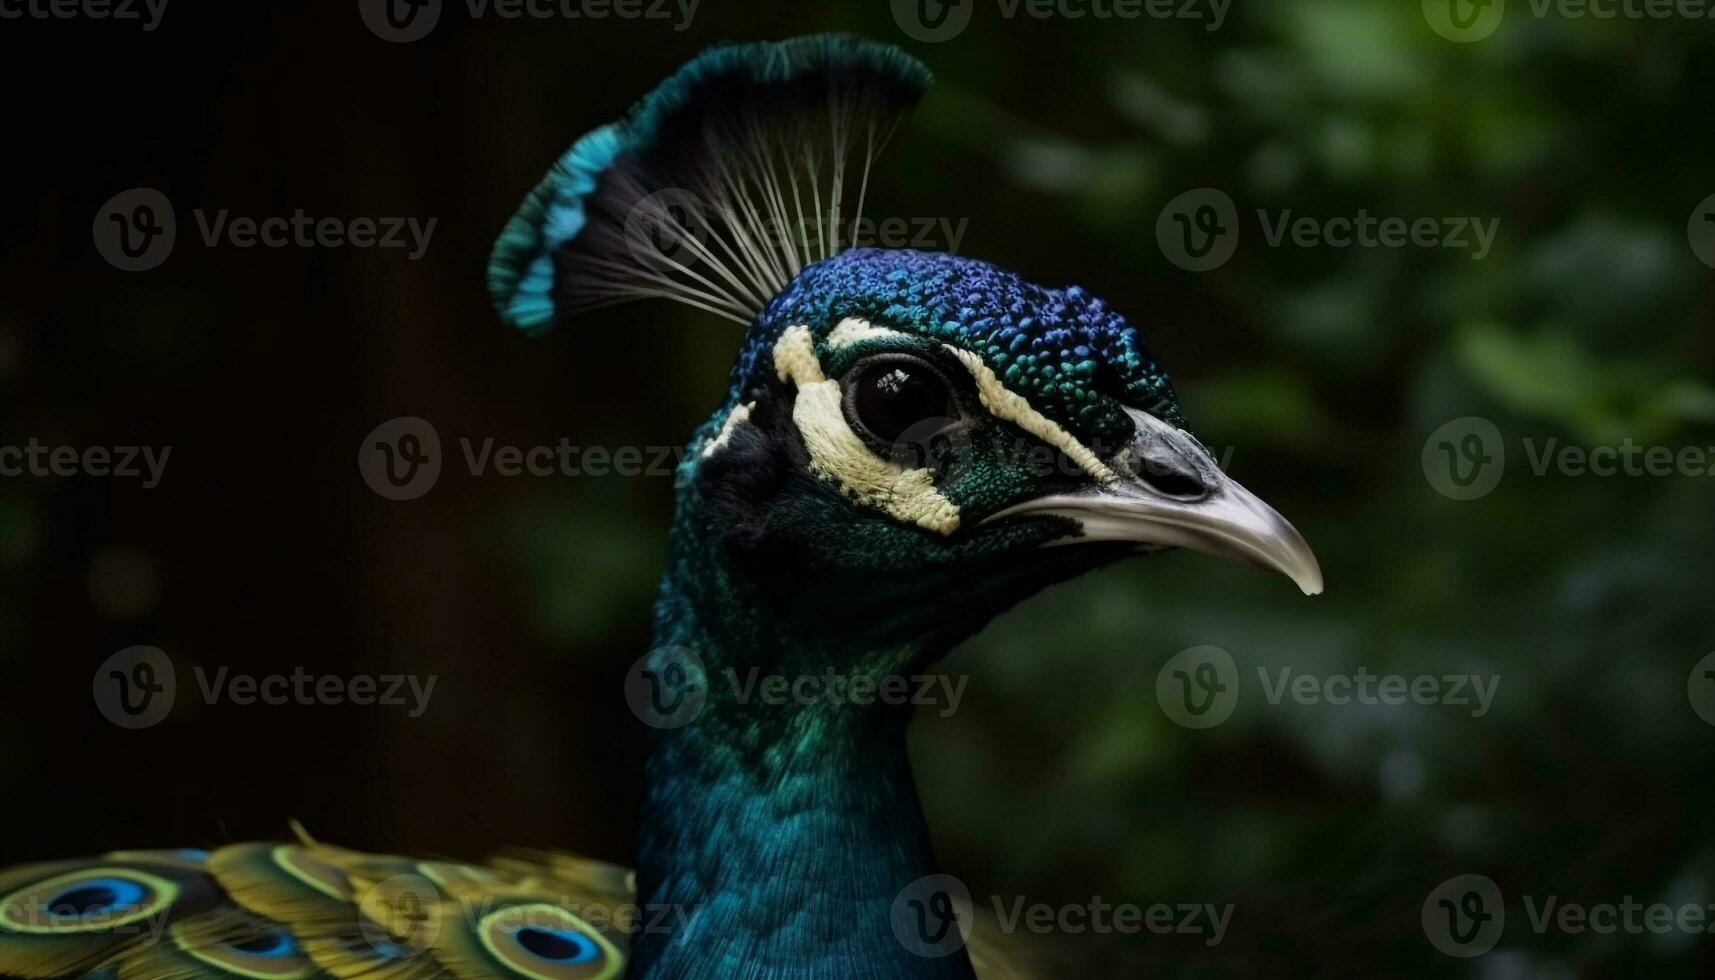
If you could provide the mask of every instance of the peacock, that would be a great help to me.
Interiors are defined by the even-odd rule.
[[[1276,570],[1311,595],[1323,588],[1316,557],[1286,519],[1226,475],[1186,426],[1172,385],[1128,320],[1082,287],[1046,288],[984,261],[931,251],[861,247],[844,215],[863,215],[872,164],[932,81],[927,68],[900,49],[839,34],[715,46],[677,70],[620,120],[577,139],[504,226],[487,267],[487,284],[501,320],[537,333],[578,312],[648,297],[676,301],[746,328],[724,401],[688,443],[645,671],[655,710],[697,709],[652,726],[635,872],[564,852],[519,852],[477,864],[361,853],[320,842],[295,825],[296,839],[195,850],[129,851],[0,871],[0,972],[17,977],[462,978],[508,976],[542,980],[1024,977],[1009,948],[957,913],[954,941],[897,927],[948,910],[905,749],[910,702],[881,698],[757,700],[729,676],[837,676],[879,683],[922,672],[993,618],[1043,588],[1140,552],[1188,548]]]

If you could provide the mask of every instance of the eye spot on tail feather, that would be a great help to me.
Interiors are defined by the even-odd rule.
[[[0,928],[13,932],[40,935],[65,935],[112,931],[169,910],[181,891],[177,883],[133,868],[95,867],[64,873],[25,885],[0,898]]]

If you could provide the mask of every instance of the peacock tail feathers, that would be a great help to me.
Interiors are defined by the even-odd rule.
[[[347,977],[412,980],[514,976],[550,980],[612,980],[623,975],[634,917],[628,871],[563,853],[509,855],[492,867],[368,854],[312,843],[239,843],[213,851],[126,851],[89,859],[19,867],[0,874],[0,975],[24,978],[79,977],[131,980],[229,976],[274,980]]]
[[[326,976],[304,952],[294,935],[280,925],[230,906],[221,906],[199,915],[189,916],[168,926],[163,937],[131,947],[111,965],[115,980],[225,976],[248,977],[258,980],[300,980]]]
[[[322,843],[238,843],[213,851],[121,851],[90,859],[19,867],[0,874],[0,975],[23,978],[83,977],[87,980],[183,980],[234,976],[254,980],[473,980],[505,976],[537,980],[616,980],[624,976],[632,936],[638,929],[671,929],[676,924],[669,912],[639,908],[631,870],[566,852],[514,851],[481,865],[366,854]],[[977,915],[966,947],[982,980],[1030,980],[1034,975],[992,920]]]
[[[534,331],[569,313],[651,296],[677,300],[747,326],[802,268],[851,246],[841,221],[849,205],[861,215],[871,165],[902,115],[925,93],[933,78],[922,64],[895,47],[826,33],[782,41],[721,45],[693,59],[639,102],[623,121],[601,127],[578,140],[555,164],[506,226],[493,251],[488,270],[489,293],[504,320]]]

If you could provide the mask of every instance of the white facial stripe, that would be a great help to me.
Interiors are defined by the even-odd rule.
[[[958,357],[972,375],[977,385],[980,399],[989,412],[1002,420],[1009,421],[1064,453],[1093,478],[1104,484],[1118,479],[1117,475],[1090,450],[1056,423],[1036,411],[1025,398],[1009,390],[976,354],[945,344],[944,348]],[[902,332],[874,325],[860,318],[848,317],[835,326],[827,339],[830,346],[840,348],[871,340],[909,337]]]
[[[782,381],[789,381],[799,386],[826,380],[819,361],[814,353],[814,343],[807,326],[798,325],[787,328],[776,342],[773,353],[777,376]]]
[[[877,327],[862,319],[848,317],[840,322],[830,333],[827,339],[829,346],[838,349],[866,341],[884,339],[902,339],[910,336],[901,332],[883,327]]]
[[[701,456],[706,459],[725,447],[730,440],[733,433],[738,426],[747,422],[756,402],[740,403],[734,407],[726,418],[718,435],[703,448]]]
[[[977,354],[943,343],[945,349],[959,359],[974,378],[981,403],[995,417],[1008,421],[1063,453],[1099,483],[1108,484],[1118,481],[1118,475],[1098,458],[1095,453],[1056,423],[1033,408],[1025,398],[1008,389]]]
[[[809,453],[811,471],[835,484],[848,497],[880,510],[901,521],[945,535],[959,527],[959,509],[935,488],[930,472],[923,468],[906,469],[873,453],[845,421],[839,382],[826,378],[815,355],[813,342],[807,326],[797,325],[784,331],[772,351],[779,379],[793,382],[798,390],[792,417]]]

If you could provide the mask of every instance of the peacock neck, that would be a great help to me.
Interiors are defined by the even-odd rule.
[[[643,916],[632,946],[631,980],[696,980],[816,978],[974,980],[965,952],[932,958],[915,954],[901,943],[892,926],[893,904],[912,883],[935,872],[931,846],[905,749],[907,710],[836,703],[828,699],[763,699],[752,680],[810,672],[827,656],[765,616],[722,569],[698,561],[695,580],[669,572],[657,614],[656,647],[689,650],[702,662],[706,700],[693,722],[653,731],[637,866],[638,894]],[[897,658],[875,656],[878,665]]]

